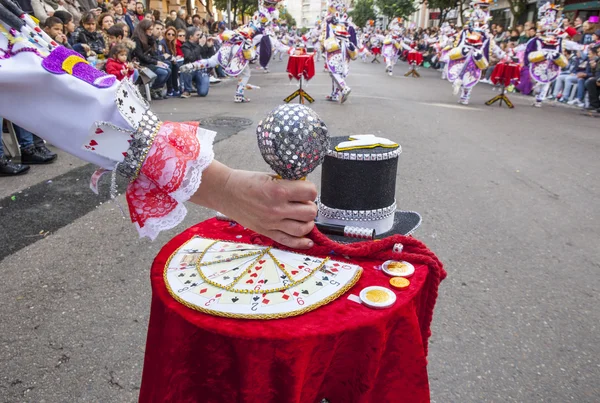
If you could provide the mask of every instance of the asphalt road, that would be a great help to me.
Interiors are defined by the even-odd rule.
[[[387,137],[402,144],[396,195],[400,208],[419,211],[425,220],[415,235],[439,255],[450,275],[442,284],[434,318],[428,365],[433,402],[600,402],[600,308],[598,294],[600,287],[600,162],[600,120],[580,115],[576,109],[563,107],[530,108],[530,98],[512,96],[516,109],[485,107],[484,102],[495,94],[488,85],[478,85],[468,107],[458,105],[448,82],[441,81],[437,72],[422,69],[422,79],[403,78],[407,66],[400,63],[393,78],[385,75],[382,66],[355,62],[348,80],[354,91],[345,106],[322,101],[330,86],[328,77],[320,71],[305,89],[318,100],[313,107],[326,122],[332,135],[371,133]],[[90,167],[62,152],[54,165],[33,167],[26,176],[0,179],[0,324],[0,402],[134,402],[139,390],[150,301],[149,267],[160,246],[187,226],[212,216],[213,212],[191,205],[185,224],[160,236],[155,242],[140,239],[114,203],[107,203],[108,183],[103,183],[101,197],[92,196],[88,188]],[[208,127],[219,131],[216,158],[236,168],[268,170],[257,149],[254,131],[255,123],[297,87],[289,83],[282,63],[275,63],[271,74],[254,72],[250,82],[263,88],[249,92],[252,104],[233,104],[233,80],[212,86],[208,97],[157,101],[152,106],[164,120],[206,120]],[[244,118],[230,125],[222,117]],[[309,177],[318,183],[319,171]]]

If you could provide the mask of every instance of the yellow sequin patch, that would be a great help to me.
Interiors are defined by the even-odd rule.
[[[81,57],[72,55],[66,58],[62,65],[63,70],[69,74],[72,75],[73,73],[73,69],[76,64],[81,63],[89,64],[86,60]]]

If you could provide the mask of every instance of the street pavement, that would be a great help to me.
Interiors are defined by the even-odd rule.
[[[546,105],[541,109],[530,108],[531,98],[511,94],[515,109],[484,106],[484,102],[496,94],[489,85],[478,85],[469,106],[459,106],[449,83],[440,79],[438,72],[422,69],[422,79],[401,77],[408,67],[400,62],[393,77],[386,76],[382,65],[353,62],[348,82],[354,90],[344,106],[323,101],[331,86],[327,75],[317,68],[317,75],[305,89],[317,100],[312,106],[327,123],[332,135],[373,133],[401,143],[396,195],[399,208],[421,212],[424,222],[414,235],[426,243],[444,263],[449,277],[442,283],[434,317],[429,353],[429,368],[432,402],[600,402],[600,308],[598,294],[600,287],[600,162],[600,120],[582,115],[576,109]],[[108,179],[103,180],[100,198],[88,191],[89,176],[94,168],[61,152],[55,165],[33,167],[26,176],[0,179],[0,324],[0,402],[135,402],[139,391],[150,302],[149,268],[155,255],[169,239],[187,227],[212,216],[214,212],[191,204],[184,224],[152,241],[140,239],[117,205],[108,201]],[[153,109],[165,120],[199,120],[220,133],[215,149],[218,160],[239,169],[269,170],[258,151],[254,130],[257,122],[297,88],[284,73],[285,63],[274,62],[270,75],[254,70],[251,82],[262,89],[247,91],[253,102],[241,105],[233,104],[234,79],[212,86],[207,98],[176,99],[153,102]],[[319,170],[308,178],[319,184]]]

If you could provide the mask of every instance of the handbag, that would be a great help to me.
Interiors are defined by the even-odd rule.
[[[150,68],[146,67],[142,67],[139,71],[140,75],[140,79],[141,78],[144,85],[149,83],[155,80],[157,76]]]

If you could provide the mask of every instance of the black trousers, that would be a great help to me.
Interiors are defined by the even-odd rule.
[[[599,93],[600,87],[598,87],[597,82],[598,78],[593,77],[586,80],[585,86],[589,94],[589,98],[590,106],[597,109],[600,108],[600,104]]]

